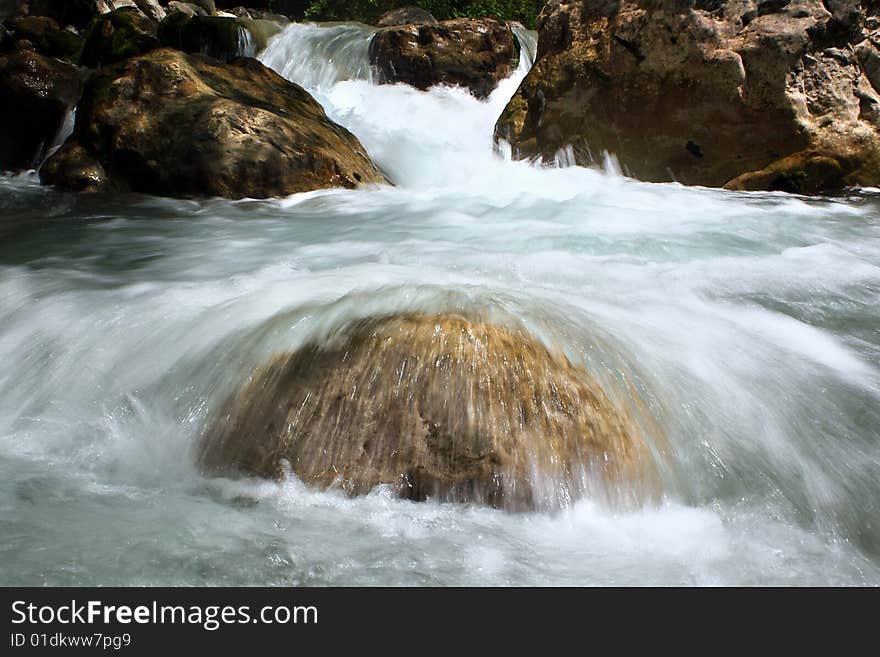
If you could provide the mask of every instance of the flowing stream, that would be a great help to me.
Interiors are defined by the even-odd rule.
[[[0,585],[323,585],[880,584],[880,205],[876,191],[862,190],[837,198],[809,198],[776,193],[744,193],[629,181],[608,160],[605,171],[570,167],[563,152],[553,166],[513,161],[492,147],[492,125],[527,71],[531,58],[484,103],[453,87],[420,92],[402,85],[373,85],[367,60],[370,27],[293,25],[273,40],[259,59],[316,95],[331,117],[353,131],[397,186],[313,192],[273,201],[174,200],[132,195],[68,196],[40,186],[32,173],[0,180]],[[664,496],[657,503],[625,511],[584,499],[559,512],[517,514],[470,506],[402,501],[383,488],[361,498],[310,490],[293,478],[281,482],[205,478],[196,469],[194,454],[201,433],[231,391],[273,353],[292,349],[353,318],[395,311],[470,310],[516,319],[607,382],[627,373],[665,440]],[[534,36],[520,31],[526,53],[534,50]]]

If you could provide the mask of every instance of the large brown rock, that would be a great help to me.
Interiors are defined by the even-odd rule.
[[[866,4],[851,0],[819,1],[699,0],[692,2],[642,0],[567,2],[550,0],[539,18],[538,60],[496,125],[496,138],[509,140],[517,157],[551,157],[560,148],[571,145],[578,163],[590,164],[607,152],[616,155],[624,171],[638,179],[735,188],[816,192],[851,184],[880,185],[880,102],[877,71],[880,22]]]
[[[415,6],[406,6],[397,8],[386,12],[379,17],[375,24],[379,27],[388,27],[406,25],[437,24],[437,21],[431,13],[425,10]]]
[[[90,79],[79,106],[74,134],[40,171],[43,182],[68,189],[97,189],[111,187],[169,196],[271,197],[323,188],[385,182],[354,135],[330,120],[316,101],[300,87],[285,80],[254,59],[238,59],[227,65],[205,56],[186,54],[172,49],[159,49],[99,71]],[[95,185],[83,187],[81,174],[71,178],[66,172],[95,168],[98,164],[108,175]]]
[[[510,76],[519,64],[520,46],[508,23],[492,19],[455,19],[434,24],[406,25],[381,29],[374,36],[370,44],[370,59],[380,83],[404,82],[422,90],[441,84],[459,85],[468,88],[477,98],[485,98],[495,89],[500,81]]]
[[[18,170],[31,168],[38,165],[51,145],[68,113],[76,104],[82,88],[78,69],[65,62],[41,55],[32,50],[13,50],[0,55],[0,144],[0,170]]]
[[[563,354],[551,351],[520,328],[509,328],[452,315],[402,314],[351,323],[320,345],[311,344],[279,357],[257,371],[228,399],[202,438],[200,462],[207,473],[238,473],[277,478],[289,467],[303,482],[321,489],[336,485],[353,494],[363,494],[379,484],[391,484],[402,497],[481,503],[512,510],[558,508],[586,495],[614,503],[631,503],[651,495],[657,482],[655,464],[641,433],[627,413],[610,400],[586,370],[569,362]]]

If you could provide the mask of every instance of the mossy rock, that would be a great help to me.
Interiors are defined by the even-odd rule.
[[[12,23],[16,39],[23,39],[31,42],[37,51],[45,55],[68,61],[76,61],[83,44],[82,38],[76,34],[62,28],[54,19],[44,16],[25,16],[15,19]]]
[[[246,24],[237,18],[214,16],[188,16],[180,12],[174,12],[161,22],[157,32],[158,38],[162,45],[189,53],[204,54],[226,62],[240,56],[253,57],[256,52],[253,38]]]
[[[125,7],[95,18],[89,25],[85,33],[85,42],[81,56],[81,64],[91,67],[106,66],[151,51],[161,46],[156,35],[157,24],[134,7]]]
[[[108,188],[107,176],[102,165],[80,145],[75,143],[60,150],[57,156],[50,159],[40,174],[45,178],[53,180],[65,180],[66,190],[78,192],[92,192]]]
[[[354,188],[361,184],[387,182],[354,135],[330,120],[317,102],[302,88],[289,82],[254,58],[238,58],[227,65],[204,55],[188,54],[172,48],[161,48],[107,67],[90,76],[78,108],[74,135],[41,167],[42,182],[75,191],[113,189],[182,197],[264,198],[334,187]]]

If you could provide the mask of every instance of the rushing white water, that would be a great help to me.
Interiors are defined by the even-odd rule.
[[[366,59],[369,27],[296,25],[275,39],[260,58],[314,93],[332,117],[352,130],[398,186],[313,192],[278,201],[185,201],[138,197],[60,195],[26,177],[0,179],[0,584],[879,584],[880,565],[880,207],[872,191],[822,199],[636,183],[614,172],[513,163],[492,151],[492,125],[529,63],[484,103],[455,88],[419,92],[401,85],[373,86]],[[555,514],[512,514],[480,508],[400,501],[383,489],[358,499],[307,490],[299,483],[205,479],[195,470],[193,446],[230,391],[272,352],[291,349],[349,319],[395,310],[446,310],[458,307],[515,318],[611,383],[627,372],[666,439],[665,498],[657,505],[623,513],[586,500]]]

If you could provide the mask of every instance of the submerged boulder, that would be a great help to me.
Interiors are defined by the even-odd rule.
[[[168,196],[205,196],[265,198],[330,187],[354,187],[360,184],[386,182],[354,135],[328,119],[321,106],[302,88],[287,81],[254,59],[241,58],[225,65],[213,59],[163,48],[100,70],[89,80],[78,109],[75,131],[62,148],[40,170],[43,182],[67,189],[92,190],[110,187]],[[99,165],[107,177],[95,178],[96,184],[83,186],[82,169],[96,171]]]
[[[287,467],[306,484],[322,489],[336,485],[353,494],[363,494],[381,483],[393,486],[402,497],[479,503],[512,510],[559,508],[585,495],[618,503],[639,500],[654,489],[656,472],[653,458],[634,422],[609,399],[589,373],[518,328],[509,328],[452,315],[402,314],[353,322],[321,344],[311,344],[277,358],[256,372],[229,398],[203,437],[199,460],[207,473],[242,473],[263,477],[280,477]]]
[[[71,64],[38,54],[33,50],[11,50],[0,55],[0,162],[0,170],[15,170],[28,169],[38,165],[55,138],[68,114],[75,106],[80,95],[81,85],[79,70]]]
[[[855,1],[792,0],[788,1],[724,0],[658,3],[652,0],[569,2],[550,0],[540,16],[537,62],[498,121],[495,138],[511,141],[515,156],[551,158],[560,148],[571,146],[579,164],[590,164],[607,152],[615,155],[624,171],[638,179],[735,188],[815,192],[851,184],[880,185],[880,79],[871,78],[872,62],[879,62],[880,26],[873,4]]]
[[[369,50],[370,60],[380,83],[406,83],[422,90],[441,84],[459,85],[468,88],[477,98],[485,98],[495,89],[500,81],[510,76],[519,65],[520,46],[508,23],[492,19],[455,19],[434,24],[406,25],[381,29],[373,36]]]

